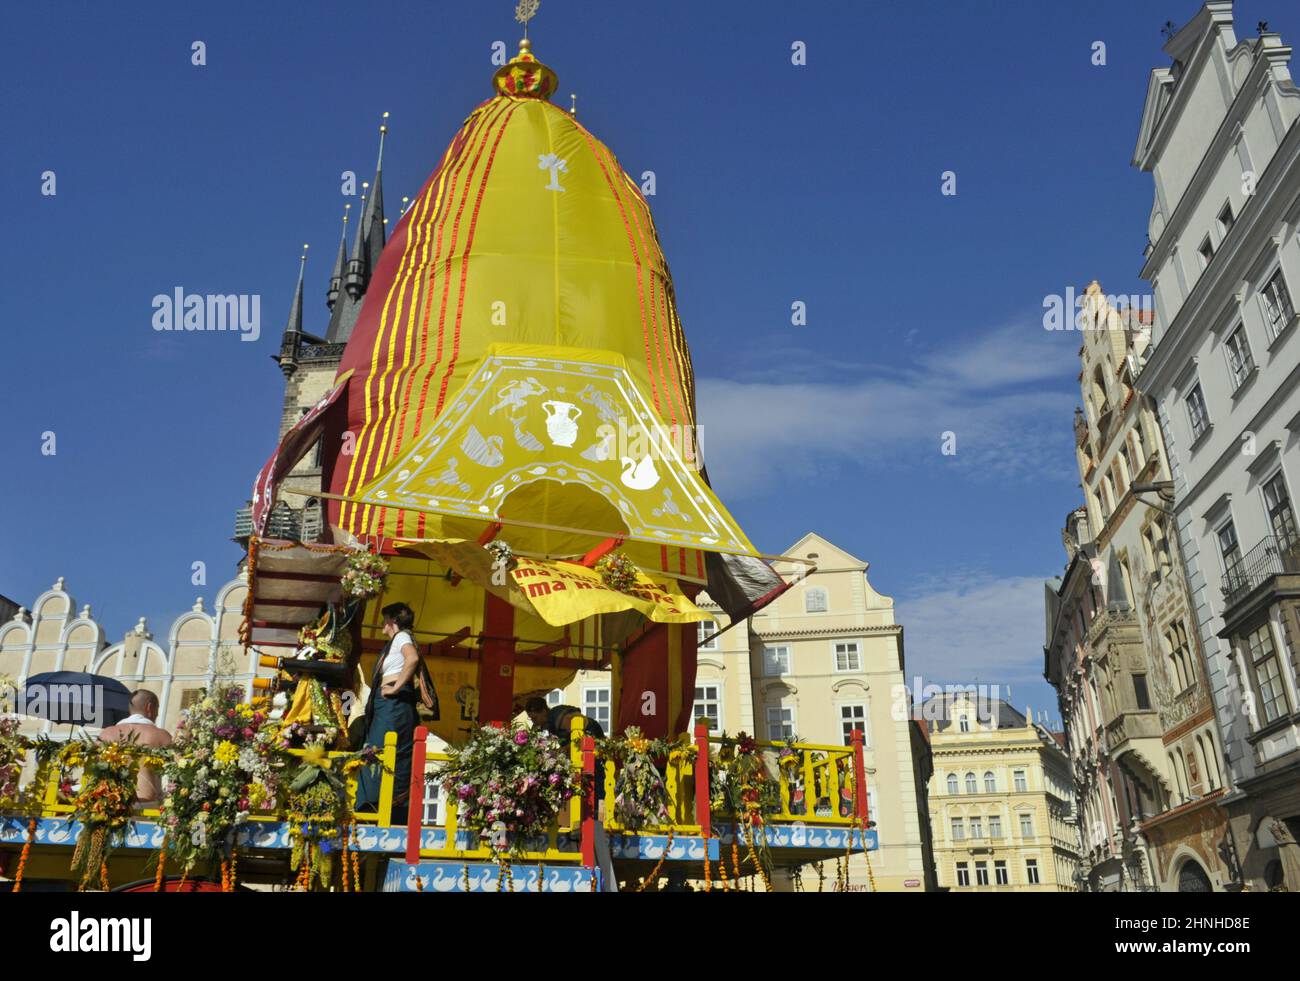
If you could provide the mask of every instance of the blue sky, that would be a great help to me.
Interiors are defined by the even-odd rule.
[[[910,671],[943,681],[1011,684],[1016,705],[1053,706],[1041,677],[1042,581],[1063,566],[1059,527],[1079,498],[1071,444],[1078,336],[1041,330],[1042,298],[1098,278],[1110,293],[1138,293],[1151,180],[1130,166],[1148,71],[1163,64],[1161,25],[1194,16],[1192,0],[879,4],[663,1],[654,5],[545,0],[532,32],[537,53],[559,73],[563,104],[576,91],[581,121],[609,144],[629,173],[656,172],[655,211],[700,381],[704,452],[716,487],[761,549],[776,553],[813,529],[870,563],[873,587],[897,599]],[[28,604],[60,574],[117,638],[143,614],[159,635],[201,594],[209,601],[236,566],[232,518],[274,443],[284,382],[273,363],[304,241],[310,243],[306,329],[324,330],[324,291],[340,224],[339,172],[372,173],[379,113],[392,113],[384,183],[389,210],[419,187],[466,113],[489,93],[491,43],[518,39],[508,0],[452,2],[55,4],[12,8],[0,38],[4,287],[0,447],[1,593]],[[158,334],[151,329],[151,298],[180,286],[191,292],[261,294],[263,332],[254,344],[230,334]],[[1300,37],[1300,11],[1282,0],[1237,3],[1237,36],[1253,36],[1261,18],[1290,41]],[[57,196],[41,196],[41,172],[57,173]],[[192,562],[207,563],[208,586],[190,584]],[[957,196],[940,195],[941,173],[957,173]],[[192,41],[207,44],[207,66],[190,65]],[[790,325],[792,302],[807,303],[807,326]],[[956,433],[957,455],[940,455],[942,432]],[[807,44],[807,66],[791,65],[793,42]],[[1091,65],[1093,41],[1106,42],[1106,66]],[[41,455],[44,432],[56,433],[57,455]]]

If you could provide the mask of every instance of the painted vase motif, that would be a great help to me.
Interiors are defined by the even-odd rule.
[[[541,404],[546,413],[547,434],[553,445],[571,447],[574,443],[578,435],[577,419],[582,415],[582,410],[572,403],[560,401],[548,401]]]

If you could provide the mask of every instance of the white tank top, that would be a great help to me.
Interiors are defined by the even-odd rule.
[[[382,677],[400,674],[403,669],[405,661],[402,651],[406,644],[413,644],[413,640],[409,632],[400,629],[393,637],[383,661],[381,672]]]

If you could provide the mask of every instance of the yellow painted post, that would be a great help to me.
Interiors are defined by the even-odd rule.
[[[611,731],[607,734],[611,736],[616,734],[620,714],[623,666],[621,652],[616,651],[612,654],[610,663],[611,709]]]
[[[385,734],[383,751],[381,757],[386,769],[381,772],[381,784],[377,820],[377,826],[388,827],[392,825],[392,807],[394,795],[394,775],[392,771],[395,766],[397,751],[397,733],[390,731]]]
[[[692,623],[687,625],[677,624],[668,624],[669,637],[668,650],[668,694],[669,698],[667,732],[671,738],[671,728],[675,725],[682,707],[681,679],[682,675],[682,631],[688,626],[692,629],[696,629],[696,625]]]
[[[804,776],[805,793],[804,798],[805,816],[810,818],[815,816],[815,809],[817,798],[815,776],[812,760],[812,753],[809,749],[799,748]]]
[[[581,748],[584,732],[584,718],[579,714],[572,720],[571,729],[570,754],[572,763],[580,774],[582,771],[582,752]],[[582,818],[582,803],[583,793],[580,792],[570,800],[570,829],[577,830],[581,828]]]
[[[828,795],[832,803],[832,815],[837,819],[841,818],[840,810],[841,804],[841,791],[839,761],[842,757],[827,753],[826,763]],[[851,813],[848,820],[852,821]]]

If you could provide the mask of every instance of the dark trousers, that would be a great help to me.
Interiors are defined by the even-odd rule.
[[[404,824],[406,817],[405,803],[408,799],[411,776],[412,750],[413,738],[418,719],[414,692],[408,689],[390,697],[374,692],[365,744],[383,749],[386,734],[391,731],[397,733],[396,759],[394,767],[394,797],[393,820]],[[362,767],[358,780],[357,802],[359,806],[378,804],[382,771],[379,766]]]

